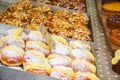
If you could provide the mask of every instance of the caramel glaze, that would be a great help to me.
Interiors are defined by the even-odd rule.
[[[116,14],[118,15],[113,15],[107,18],[107,25],[110,29],[119,28],[120,28],[120,14]]]

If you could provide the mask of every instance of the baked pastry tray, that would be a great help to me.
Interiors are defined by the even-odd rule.
[[[21,67],[9,67],[3,66],[1,63],[0,65],[0,80],[20,80],[22,76],[23,77],[25,78],[23,79],[29,80],[27,79],[32,80],[39,80],[37,79],[42,80],[59,80],[54,78],[44,76],[38,75],[33,74],[24,72]],[[7,30],[12,28],[16,28],[14,27],[9,27],[8,25],[0,24],[0,29],[1,27],[0,31],[0,35],[1,34]],[[93,41],[94,43],[93,38],[93,33],[92,29],[93,31],[91,24],[91,22],[89,22],[88,27],[90,29],[91,33],[90,37],[92,38],[92,43],[91,44],[93,48]],[[0,3],[0,8],[1,10],[5,10],[5,8],[10,4],[6,3]],[[59,7],[51,6],[55,9],[53,10],[57,10],[62,8]],[[94,52],[94,47],[93,49],[93,53],[96,60],[98,60],[96,58],[96,54]],[[70,12],[73,12],[75,10],[70,10]],[[88,13],[89,18],[90,20],[90,16]],[[64,9],[63,7],[62,10],[63,9]],[[71,40],[70,38],[69,40]],[[96,65],[97,67],[97,64]],[[13,77],[14,76],[16,77]]]

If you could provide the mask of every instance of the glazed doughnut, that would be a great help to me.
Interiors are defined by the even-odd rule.
[[[0,57],[2,63],[8,66],[17,66],[21,65],[24,59],[24,50],[21,48],[17,46],[13,45],[8,45],[10,46],[6,46],[6,47],[2,49],[0,53],[1,53],[1,57],[0,55],[1,59]]]

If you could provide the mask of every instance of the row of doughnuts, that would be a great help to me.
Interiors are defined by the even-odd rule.
[[[3,64],[9,66],[18,66],[22,65],[24,70],[27,72],[32,72],[32,73],[44,75],[53,77],[65,80],[82,80],[80,79],[87,80],[99,80],[96,76],[96,68],[94,64],[94,57],[92,53],[91,54],[91,49],[92,49],[90,45],[80,41],[72,41],[68,42],[65,38],[59,36],[53,35],[52,35],[55,45],[53,49],[50,49],[45,40],[39,31],[32,31],[27,35],[25,35],[25,33],[23,29],[19,28],[15,29],[13,29],[9,30],[2,34],[2,36],[0,40],[0,49],[1,47],[0,55],[0,59]],[[91,76],[91,77],[89,76],[90,74]]]

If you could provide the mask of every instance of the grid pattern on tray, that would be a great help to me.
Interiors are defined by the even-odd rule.
[[[94,39],[94,47],[96,60],[97,68],[97,73],[101,80],[120,80],[120,75],[119,75],[112,70],[111,61],[111,53],[109,49],[106,41],[105,38],[102,27],[100,23],[100,19],[99,21],[96,7],[95,0],[86,0],[87,2],[87,6],[88,12],[89,12],[91,16],[91,20],[94,34],[93,33]]]

